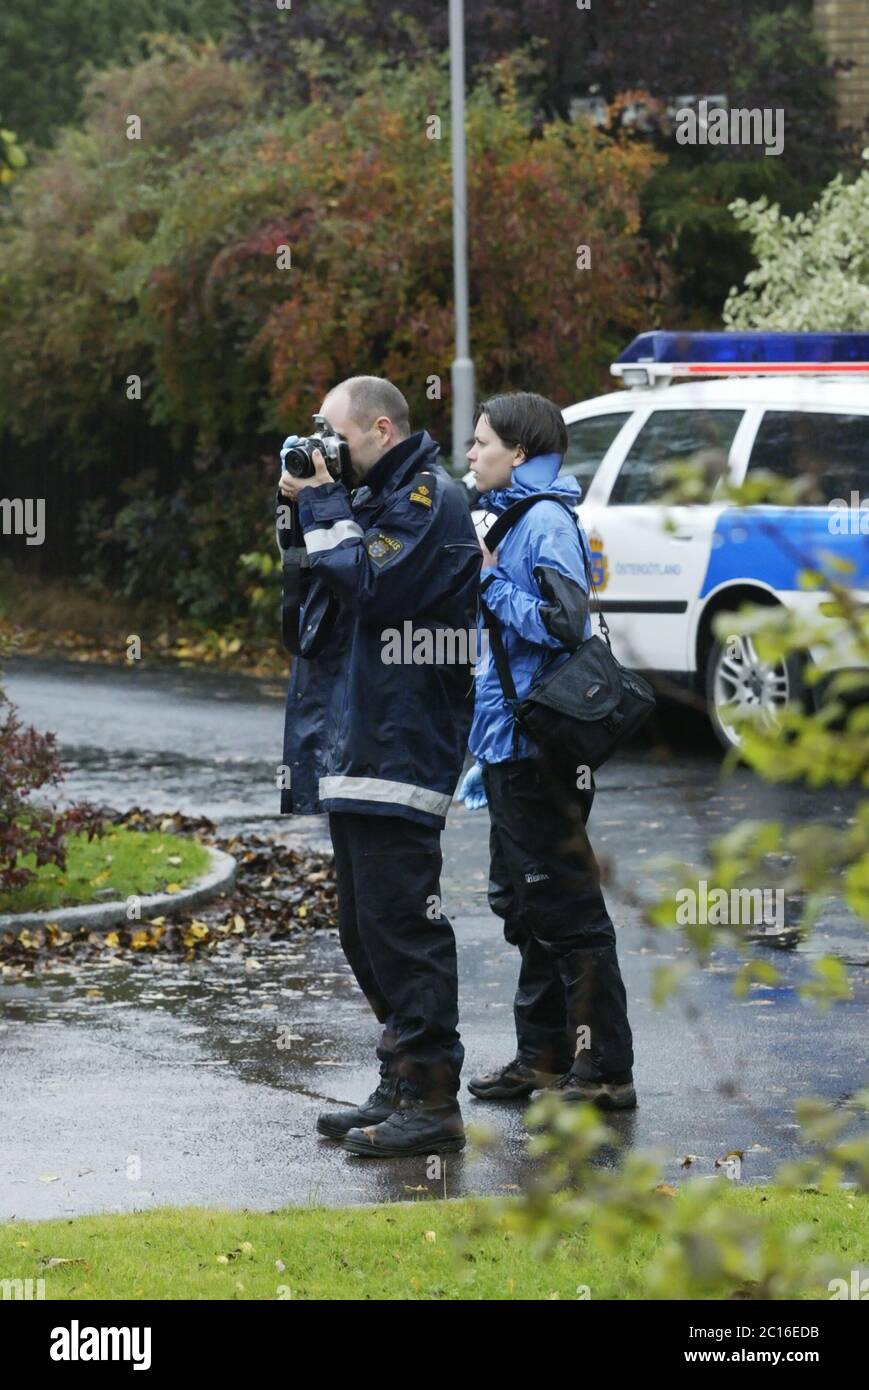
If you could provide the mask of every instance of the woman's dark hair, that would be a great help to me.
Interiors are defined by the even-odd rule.
[[[491,427],[507,447],[521,447],[528,460],[538,455],[554,453],[563,456],[568,449],[568,435],[560,410],[553,402],[537,394],[525,392],[515,392],[496,395],[478,405],[474,420],[475,427],[481,416],[485,415]]]

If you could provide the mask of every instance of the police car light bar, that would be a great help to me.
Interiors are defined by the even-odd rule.
[[[611,373],[623,380],[626,386],[647,386],[679,378],[776,376],[780,375],[869,374],[869,334],[853,332],[830,333],[738,332],[676,332],[655,331],[639,335],[611,366]]]

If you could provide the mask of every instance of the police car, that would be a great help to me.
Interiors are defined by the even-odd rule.
[[[750,638],[717,639],[711,627],[715,614],[749,603],[782,604],[797,611],[815,611],[828,594],[799,587],[799,573],[810,566],[829,574],[831,553],[854,565],[847,581],[869,598],[869,538],[864,527],[831,527],[831,506],[849,505],[869,494],[869,333],[651,333],[641,334],[610,368],[626,388],[568,407],[563,412],[570,440],[562,471],[574,474],[584,487],[580,513],[592,553],[594,578],[618,658],[625,664],[697,688],[705,697],[714,730],[725,748],[739,745],[736,716],[747,712],[773,724],[786,702],[810,698],[800,676],[804,660],[795,656],[773,668],[760,661]],[[726,481],[738,486],[761,471],[784,479],[808,479],[807,506],[733,506],[721,498]],[[692,505],[673,506],[661,501],[674,481],[666,465],[679,461],[700,465],[701,498]]]

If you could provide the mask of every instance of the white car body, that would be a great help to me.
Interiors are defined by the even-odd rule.
[[[762,422],[771,415],[835,417],[866,418],[862,491],[869,495],[869,380],[806,376],[793,379],[725,379],[621,390],[564,409],[569,435],[576,437],[581,422],[626,416],[599,463],[581,504],[581,519],[597,561],[597,586],[619,658],[641,670],[697,674],[710,615],[719,609],[738,606],[737,595],[750,588],[794,609],[814,611],[828,594],[795,586],[796,566],[784,566],[790,573],[786,581],[775,548],[775,531],[780,532],[785,546],[790,535],[811,536],[804,558],[823,565],[823,552],[869,551],[868,539],[838,536],[830,531],[831,512],[828,506],[734,508],[712,496],[710,503],[676,507],[647,502],[632,505],[614,501],[616,486],[634,446],[651,418],[665,412],[739,413],[740,418],[727,452],[726,478],[736,487],[746,479]],[[710,562],[726,513],[745,522],[748,535],[739,572],[729,572],[710,585]],[[753,542],[758,521],[769,527],[763,546]],[[573,471],[568,454],[564,471]],[[842,499],[850,501],[850,487]]]

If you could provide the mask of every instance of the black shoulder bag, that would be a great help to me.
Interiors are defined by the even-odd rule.
[[[613,655],[608,626],[603,616],[582,537],[578,528],[589,593],[596,601],[603,640],[595,635],[584,641],[550,677],[542,676],[520,702],[508,663],[498,620],[480,599],[497,673],[505,699],[513,714],[517,748],[520,728],[538,745],[561,760],[567,756],[595,771],[648,719],[656,704],[652,686],[642,677],[622,666]],[[568,507],[562,494],[541,492],[530,495],[506,509],[484,536],[487,548],[493,551],[529,507],[542,500],[555,500]]]

